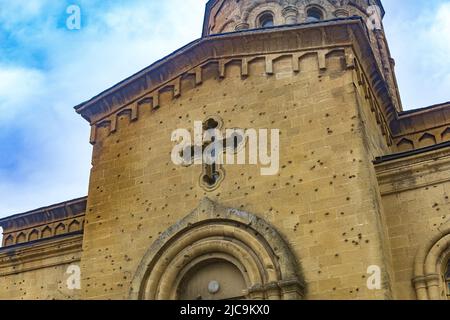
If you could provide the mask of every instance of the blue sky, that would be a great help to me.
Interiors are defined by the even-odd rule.
[[[90,168],[91,148],[89,144],[89,126],[72,108],[189,42],[200,37],[205,1],[201,0],[25,0],[0,0],[0,217],[86,195]],[[450,0],[383,0],[386,11],[385,26],[392,53],[397,62],[397,74],[405,109],[422,107],[450,100],[450,4]],[[82,15],[82,30],[69,31],[65,25],[66,9],[69,4],[79,4]]]

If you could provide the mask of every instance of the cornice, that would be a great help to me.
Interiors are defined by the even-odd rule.
[[[318,23],[282,26],[265,29],[249,30],[217,35],[197,40],[155,63],[90,100],[76,107],[77,112],[94,125],[127,108],[131,111],[131,120],[138,120],[138,105],[145,100],[153,105],[155,111],[159,106],[159,91],[172,90],[174,99],[180,96],[180,80],[187,75],[196,75],[196,85],[201,85],[202,81],[201,77],[202,67],[208,63],[215,62],[222,66],[228,61],[235,59],[242,59],[249,56],[279,54],[289,52],[326,49],[335,46],[351,45],[355,51],[361,62],[363,70],[384,111],[387,124],[395,120],[397,116],[394,106],[382,74],[377,65],[369,41],[366,27],[361,18],[354,17]]]
[[[450,125],[450,102],[449,102],[439,104],[427,107],[403,112],[399,113],[398,118],[400,136],[410,135],[416,133],[425,132],[437,128],[444,127]]]
[[[12,274],[22,273],[28,271],[61,265],[74,262],[79,261],[79,257],[77,254],[81,253],[83,236],[80,234],[73,234],[34,243],[8,248],[0,248],[0,276],[4,276]]]
[[[18,214],[1,219],[0,220],[0,225],[4,230],[5,234],[14,230],[25,229],[35,226],[57,221],[64,220],[73,217],[82,215],[85,212],[86,208],[87,197],[84,197],[38,209],[24,213]]]
[[[437,184],[450,181],[450,143],[444,143],[444,144],[430,147],[419,150],[392,155],[383,158],[379,158],[374,162],[381,193],[382,195],[386,195],[426,187]]]

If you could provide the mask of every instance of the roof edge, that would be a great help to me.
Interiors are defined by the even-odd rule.
[[[18,219],[24,218],[35,214],[39,214],[48,211],[60,208],[64,208],[64,207],[83,202],[83,201],[87,201],[87,196],[83,197],[82,197],[70,200],[55,204],[43,207],[22,213],[15,214],[4,218],[0,219],[0,226],[2,226],[7,222]]]
[[[376,157],[373,163],[376,165],[389,162],[391,161],[398,160],[409,157],[426,153],[443,149],[448,148],[450,147],[450,141],[418,149],[416,149],[404,152],[397,153],[379,157]]]
[[[89,122],[91,122],[91,118],[86,111],[91,107],[95,105],[100,105],[114,94],[121,89],[126,87],[136,81],[143,81],[145,82],[149,74],[156,69],[166,64],[170,61],[176,58],[185,52],[190,50],[196,46],[212,41],[217,40],[217,38],[235,37],[237,35],[246,35],[246,33],[253,33],[257,34],[264,33],[281,31],[315,26],[320,27],[335,26],[339,24],[361,23],[361,17],[348,17],[346,18],[339,18],[317,22],[278,26],[262,29],[253,29],[237,31],[228,33],[216,34],[195,40],[166,56],[162,58],[131,76],[107,89],[90,99],[74,107],[77,113],[79,114]]]

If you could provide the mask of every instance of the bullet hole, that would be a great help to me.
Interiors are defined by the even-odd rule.
[[[349,197],[347,197],[346,200],[349,201],[352,199]]]

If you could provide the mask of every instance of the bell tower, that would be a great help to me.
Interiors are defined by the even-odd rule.
[[[380,21],[376,18],[382,19],[385,13],[380,0],[210,0],[207,4],[204,25],[203,36],[242,30],[264,28],[274,26],[290,25],[323,21],[349,17],[358,16],[369,22],[382,28]]]
[[[336,20],[360,18],[365,22],[373,51],[376,57],[378,65],[388,86],[393,101],[397,111],[403,111],[396,78],[394,70],[395,62],[391,57],[382,22],[385,12],[381,0],[210,0],[206,5],[203,33],[203,37],[218,34],[240,31],[274,28],[278,27],[314,24],[321,23],[331,23]]]

